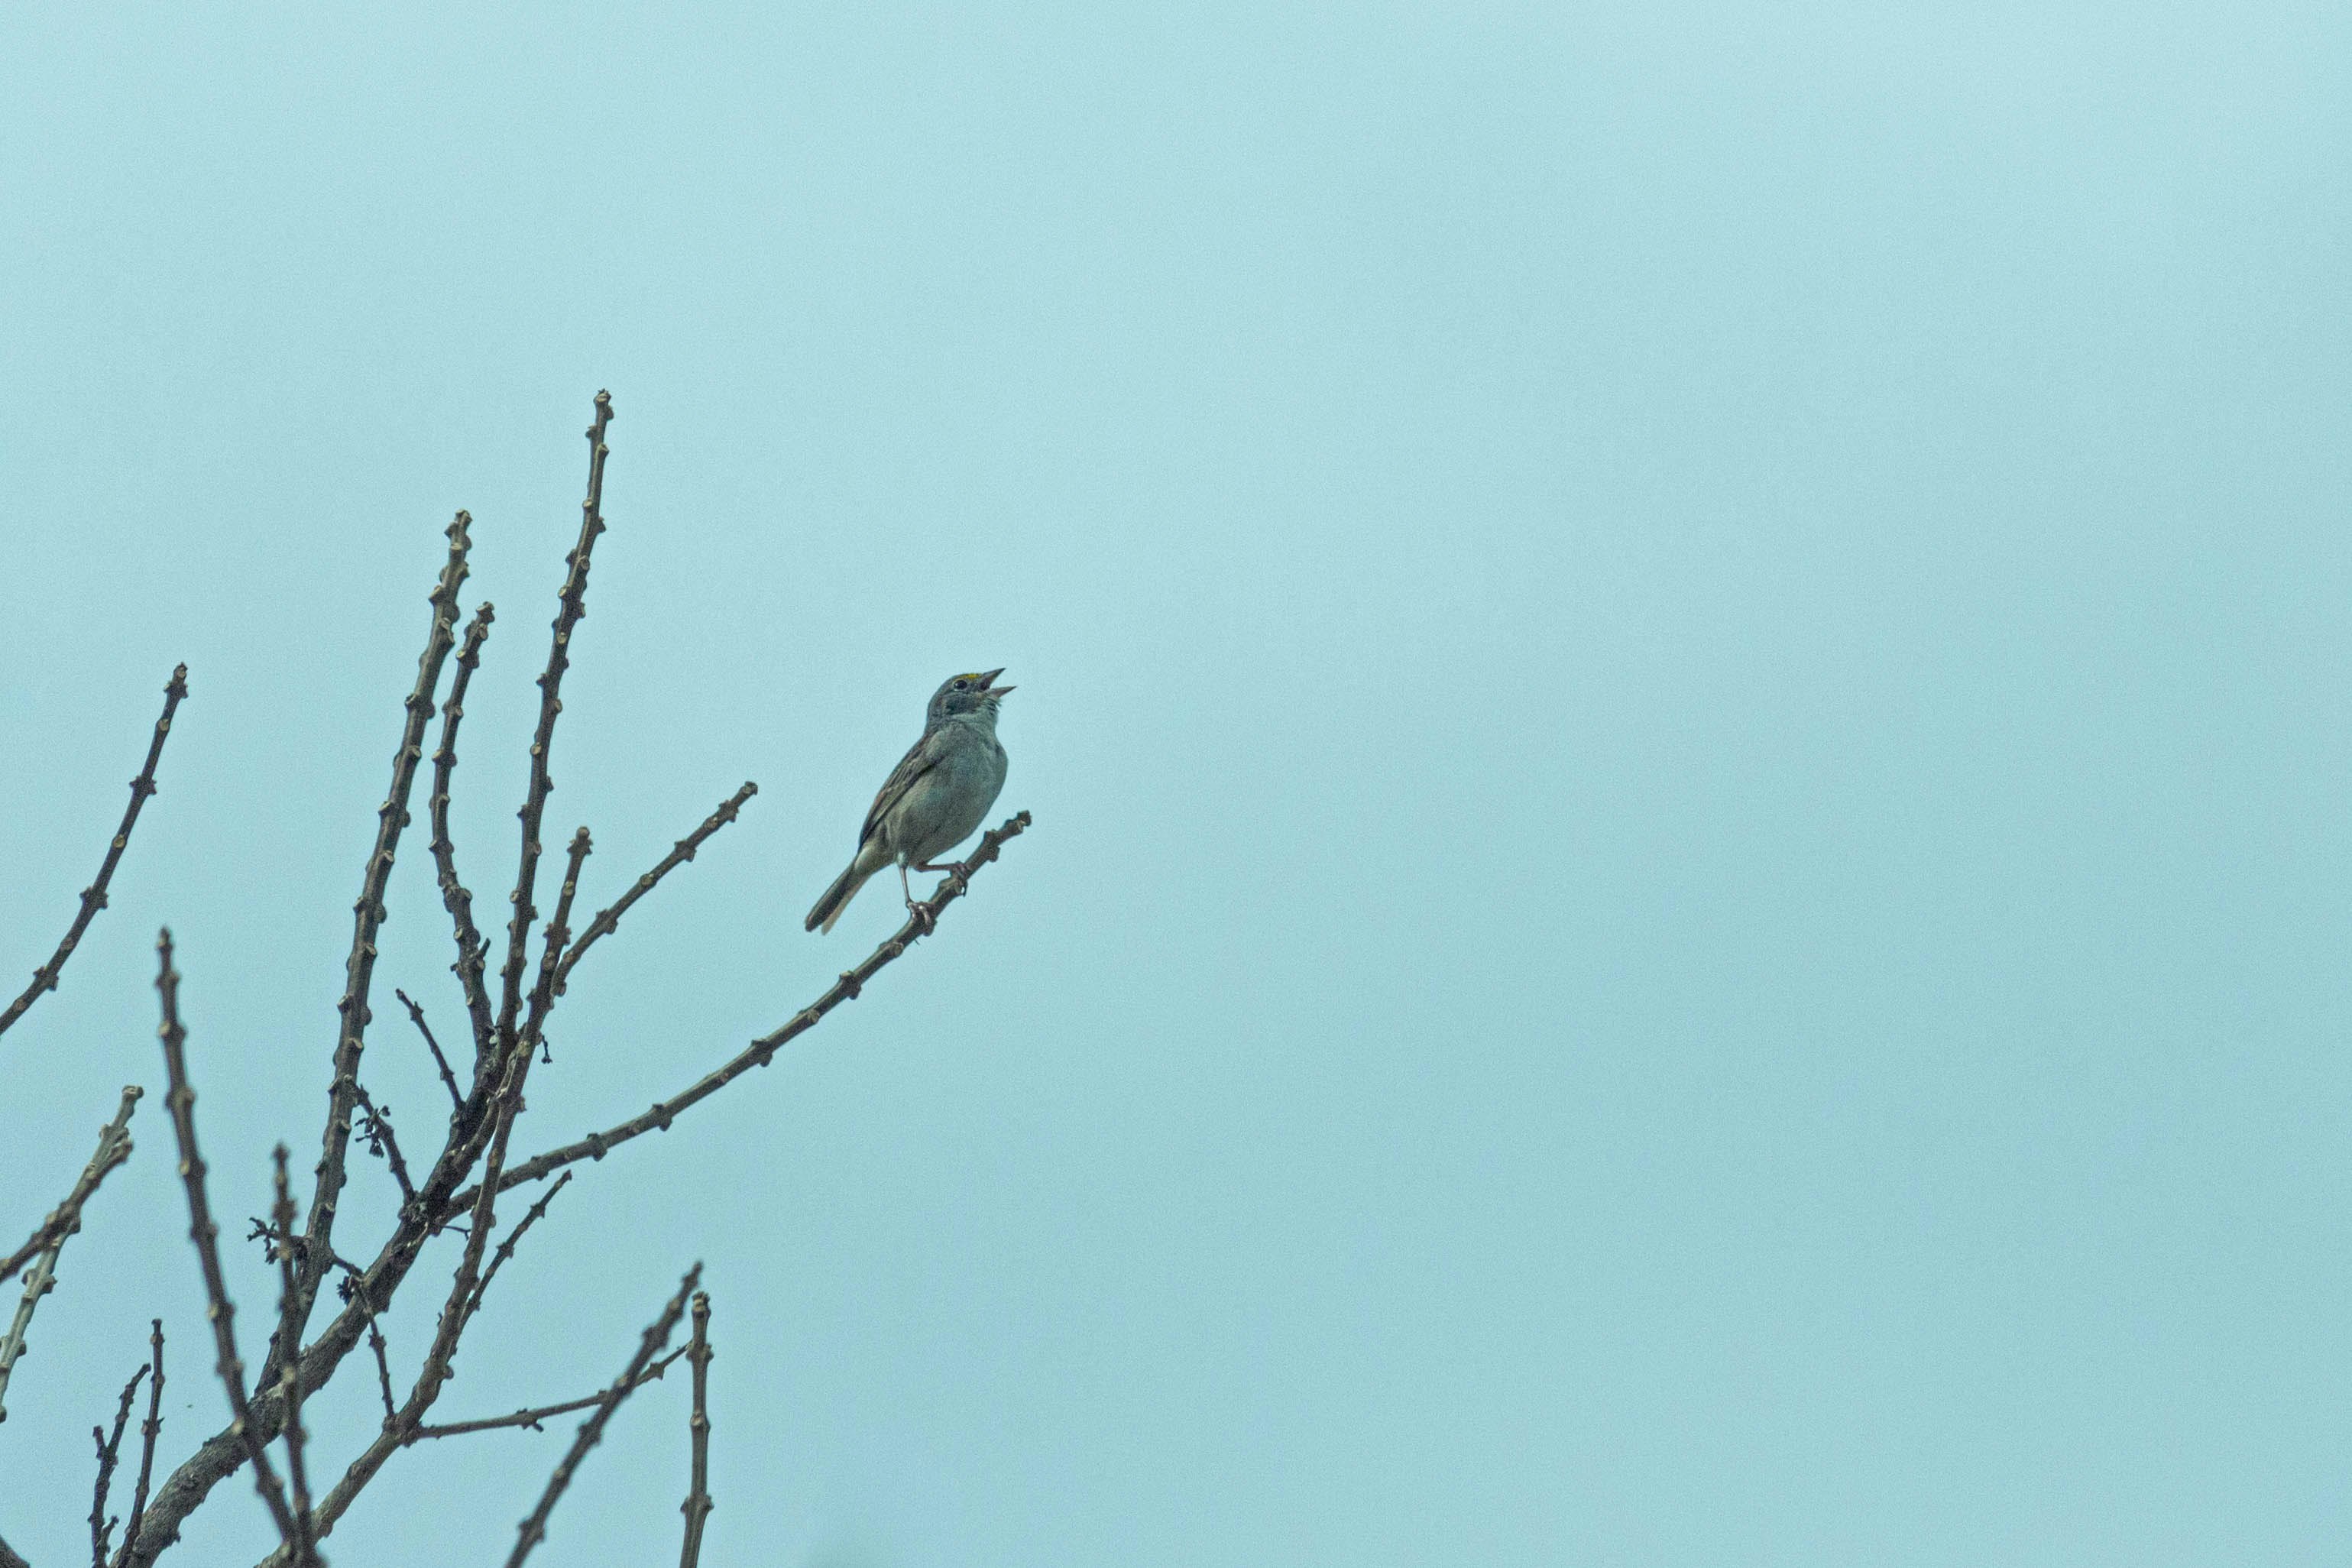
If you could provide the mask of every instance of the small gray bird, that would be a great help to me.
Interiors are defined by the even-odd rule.
[[[1000,699],[1014,688],[992,685],[1003,668],[986,672],[958,675],[942,683],[929,702],[923,736],[908,750],[878,793],[866,818],[853,861],[810,910],[804,929],[829,931],[869,877],[895,860],[901,870],[902,889],[909,910],[916,908],[906,872],[952,869],[931,862],[972,834],[1000,795],[1008,763],[995,732]]]

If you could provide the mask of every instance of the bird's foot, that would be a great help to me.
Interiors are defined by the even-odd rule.
[[[907,905],[910,919],[919,928],[919,934],[929,934],[935,928],[936,913],[929,904],[916,901],[909,899]]]
[[[969,866],[965,861],[919,864],[913,868],[916,871],[927,873],[943,873],[949,876],[956,891],[961,893],[968,889]]]

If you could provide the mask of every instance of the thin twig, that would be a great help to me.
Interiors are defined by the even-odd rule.
[[[546,799],[554,785],[548,768],[555,725],[562,708],[559,690],[568,665],[571,638],[584,613],[584,595],[594,542],[605,527],[601,513],[601,497],[608,448],[604,437],[613,416],[610,392],[600,391],[594,401],[594,417],[586,436],[591,447],[591,462],[580,537],[567,559],[567,574],[555,619],[547,669],[537,679],[542,696],[530,756],[530,775],[524,804],[518,812],[522,826],[520,865],[512,893],[507,954],[502,973],[503,994],[497,1025],[500,1051],[512,1050],[517,1019],[522,1005],[522,979],[530,925],[537,913],[533,901],[541,847],[539,833]]]
[[[35,971],[31,985],[0,1013],[0,1034],[14,1025],[43,993],[56,989],[60,973],[98,911],[106,907],[108,887],[124,852],[146,798],[157,792],[154,774],[176,708],[188,693],[185,664],[178,665],[166,686],[164,707],[153,731],[143,767],[131,784],[131,798],[93,883],[81,893],[79,910],[48,963]]]
[[[188,1079],[184,1049],[185,1033],[178,1015],[177,994],[180,977],[173,968],[172,938],[167,928],[158,937],[159,975],[156,984],[162,1001],[162,1038],[169,1086],[166,1099],[181,1156],[179,1167],[185,1189],[191,1221],[190,1237],[195,1247],[208,1301],[207,1317],[213,1327],[217,1355],[216,1370],[226,1390],[232,1415],[230,1433],[237,1438],[255,1470],[256,1484],[284,1541],[291,1544],[296,1525],[265,1447],[266,1437],[254,1423],[234,1333],[234,1307],[228,1298],[217,1250],[218,1227],[212,1218],[205,1189],[206,1167],[198,1150],[193,1110],[195,1096]]]
[[[814,1026],[837,1005],[858,995],[866,982],[935,928],[940,911],[967,890],[970,876],[997,858],[1003,845],[1031,826],[1031,815],[1024,810],[986,834],[971,857],[940,884],[931,900],[918,906],[906,923],[858,966],[843,973],[816,1001],[686,1089],[614,1127],[524,1161],[500,1176],[501,1186],[512,1187],[584,1159],[601,1159],[614,1147],[654,1130],[667,1130],[676,1115],[720,1089],[751,1068],[767,1065],[778,1048]],[[477,1192],[469,1188],[441,1206],[444,1220],[464,1212]]]
[[[459,979],[475,1041],[478,1074],[489,1053],[493,1021],[484,975],[488,949],[472,913],[472,895],[458,878],[449,825],[452,779],[457,760],[456,745],[467,690],[495,615],[493,605],[485,601],[468,623],[457,656],[450,689],[443,706],[443,729],[434,757],[434,784],[429,804],[433,854],[445,906],[452,919],[458,956],[451,967]],[[464,1104],[451,1079],[452,1099]],[[410,1008],[422,1026],[421,1015],[411,1002]]]
[[[98,1468],[93,1495],[93,1507],[89,1519],[93,1555],[93,1568],[105,1568],[114,1521],[106,1517],[105,1507],[121,1442],[129,1420],[132,1400],[149,1368],[142,1365],[122,1389],[110,1438],[104,1429],[94,1426],[92,1432],[97,1452]]]
[[[118,1565],[127,1562],[142,1531],[148,1500],[154,1453],[163,1423],[159,1414],[164,1378],[163,1355],[164,1339],[160,1318],[152,1320],[150,1398],[147,1416],[142,1425],[142,1457],[132,1506],[123,1534],[121,1552],[116,1560]]]
[[[389,1429],[398,1419],[388,1364],[387,1346],[374,1314],[369,1316],[368,1338],[377,1368],[381,1395],[384,1409],[384,1428]]]
[[[385,916],[384,896],[402,830],[409,821],[408,804],[442,667],[454,643],[458,592],[467,573],[467,515],[460,511],[447,530],[449,547],[444,568],[430,595],[431,624],[414,689],[404,701],[404,719],[387,796],[379,808],[379,826],[354,907],[353,940],[346,965],[346,987],[338,1007],[340,1020],[329,1106],[307,1229],[311,1245],[304,1258],[293,1319],[296,1345],[325,1272],[345,1169],[364,1032],[371,1018],[368,1002],[377,954],[376,933]],[[272,1383],[276,1368],[265,1363],[263,1384]]]
[[[698,1282],[701,1268],[699,1262],[688,1271],[677,1293],[669,1300],[656,1321],[646,1330],[639,1347],[623,1373],[597,1401],[563,1459],[558,1463],[535,1509],[520,1524],[518,1542],[508,1560],[506,1568],[520,1568],[537,1543],[544,1538],[548,1518],[568,1487],[580,1463],[599,1441],[614,1411],[638,1384],[641,1373],[667,1344],[685,1310],[688,1298]]]
[[[634,884],[617,901],[598,913],[562,958],[555,977],[555,994],[562,994],[571,973],[589,948],[614,929],[633,904],[650,891],[670,870],[693,858],[702,843],[736,818],[744,804],[758,792],[757,783],[747,781],[736,794],[718,807],[695,831],[675,844],[672,851]]]
[[[707,1369],[713,1353],[707,1339],[710,1308],[707,1292],[697,1291],[692,1300],[692,1338],[688,1352],[692,1371],[692,1411],[690,1418],[690,1490],[681,1508],[686,1519],[681,1551],[680,1568],[697,1568],[707,1519],[715,1506],[708,1489],[708,1447],[711,1426],[707,1409]]]
[[[26,1331],[39,1301],[54,1287],[56,1264],[68,1237],[79,1228],[83,1205],[108,1173],[129,1158],[132,1145],[127,1131],[128,1122],[143,1090],[135,1085],[123,1088],[115,1118],[102,1128],[97,1150],[64,1202],[47,1219],[36,1238],[46,1236],[26,1275],[26,1288],[7,1332],[0,1337],[0,1422],[5,1419],[5,1396],[14,1364],[25,1350]],[[13,1274],[18,1263],[13,1259],[6,1273]]]
[[[481,1279],[475,1288],[467,1310],[468,1318],[478,1311],[497,1272],[513,1254],[522,1237],[544,1214],[552,1199],[567,1184],[573,1173],[567,1171],[539,1197],[521,1220],[499,1244]]]
[[[549,1405],[519,1410],[507,1415],[418,1427],[404,1438],[407,1444],[516,1426],[539,1431],[543,1420],[591,1407],[605,1398],[607,1390],[593,1394]],[[670,1366],[686,1355],[689,1347],[682,1346],[654,1361],[638,1378],[634,1387],[662,1378]]]
[[[296,1315],[299,1284],[293,1249],[281,1247],[278,1258],[281,1282],[278,1363],[282,1369],[278,1388],[286,1411],[282,1433],[286,1447],[294,1528],[293,1547],[298,1568],[320,1568],[305,1460],[306,1436],[301,1418],[300,1358]],[[281,1236],[292,1236],[296,1215],[288,1173],[288,1150],[281,1142],[273,1151],[274,1174],[273,1219]]]
[[[401,1153],[393,1125],[372,1100],[362,1085],[355,1085],[357,1102],[368,1123],[362,1132],[372,1152],[385,1159],[405,1203],[413,1202],[415,1194],[405,1163]]]
[[[421,1007],[402,990],[395,987],[395,996],[405,1005],[429,1049],[453,1102],[453,1115],[462,1111],[465,1101],[449,1064],[424,1016]]]
[[[0,1264],[0,1280],[13,1277],[36,1255],[78,1227],[82,1208],[105,1176],[127,1159],[132,1147],[126,1136],[121,1136],[131,1106],[144,1091],[127,1085],[116,1119],[101,1135],[100,1146],[67,1196],[43,1221],[24,1246]]]

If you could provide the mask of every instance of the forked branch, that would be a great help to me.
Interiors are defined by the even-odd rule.
[[[579,539],[567,559],[567,574],[560,597],[547,668],[538,679],[542,697],[530,754],[530,773],[524,802],[518,814],[522,825],[520,858],[513,890],[507,954],[502,974],[502,999],[497,1024],[500,1050],[511,1049],[522,1001],[522,981],[530,929],[537,912],[533,901],[541,846],[539,834],[546,800],[554,786],[549,769],[554,731],[561,710],[561,684],[568,668],[571,639],[585,611],[584,597],[593,546],[605,527],[601,511],[601,496],[608,448],[604,437],[614,415],[609,392],[599,391],[588,436],[592,460]]]
[[[837,1005],[858,995],[866,983],[935,928],[939,915],[949,904],[967,892],[971,877],[998,857],[1003,845],[1030,826],[1032,816],[1024,810],[985,834],[972,856],[940,883],[929,900],[918,904],[904,925],[860,964],[845,973],[814,1003],[679,1093],[609,1129],[533,1157],[505,1172],[499,1180],[502,1188],[520,1184],[584,1159],[601,1160],[612,1148],[651,1131],[667,1131],[677,1114],[719,1090],[752,1068],[767,1065],[779,1047],[811,1028]],[[443,1207],[443,1222],[462,1213],[473,1203],[478,1189],[468,1189]]]
[[[268,1435],[258,1427],[246,1390],[244,1364],[237,1353],[234,1331],[234,1308],[228,1297],[217,1251],[218,1227],[212,1218],[206,1189],[206,1167],[199,1152],[193,1111],[194,1098],[185,1066],[184,1032],[178,1011],[179,975],[173,966],[173,949],[168,928],[160,934],[158,989],[163,1020],[160,1029],[169,1085],[166,1099],[181,1157],[179,1164],[190,1215],[190,1237],[197,1251],[217,1353],[216,1371],[224,1385],[232,1415],[229,1429],[255,1470],[256,1485],[285,1542],[294,1541],[295,1521],[265,1447]]]
[[[469,516],[459,510],[447,531],[449,544],[446,565],[429,597],[431,622],[414,688],[404,702],[404,719],[387,796],[378,810],[379,823],[354,911],[353,936],[346,970],[328,1110],[301,1265],[292,1319],[297,1343],[328,1266],[358,1091],[358,1068],[370,1015],[369,999],[377,953],[376,935],[386,913],[383,900],[402,831],[409,820],[408,805],[442,666],[453,647],[458,592],[467,574]],[[275,1381],[275,1357],[266,1361],[262,1384]]]
[[[657,1320],[645,1331],[639,1347],[622,1374],[597,1400],[591,1415],[583,1424],[564,1458],[559,1462],[533,1511],[521,1522],[517,1543],[507,1562],[507,1568],[520,1568],[537,1543],[544,1538],[548,1518],[566,1489],[585,1455],[597,1445],[614,1411],[643,1382],[646,1370],[668,1342],[700,1277],[701,1266],[698,1262],[686,1275],[677,1294],[669,1300]]]
[[[133,1147],[126,1128],[142,1091],[138,1086],[125,1086],[114,1119],[101,1129],[98,1148],[64,1202],[46,1220],[25,1248],[10,1259],[0,1278],[12,1278],[26,1256],[33,1258],[24,1291],[6,1333],[0,1336],[0,1422],[5,1419],[5,1396],[14,1365],[25,1350],[26,1333],[38,1303],[55,1285],[55,1268],[67,1238],[79,1228],[82,1207],[109,1173],[127,1160]]]
[[[617,901],[598,913],[562,959],[554,977],[554,994],[562,994],[572,971],[595,942],[616,928],[622,916],[675,868],[692,859],[702,844],[724,826],[735,820],[744,804],[759,791],[756,783],[748,781],[727,801],[722,803],[698,828],[676,844],[670,853],[637,880]]]

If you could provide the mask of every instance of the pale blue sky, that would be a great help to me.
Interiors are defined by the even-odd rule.
[[[174,925],[218,1207],[260,1213],[272,1142],[314,1151],[350,916],[451,510],[475,514],[477,599],[501,611],[468,714],[457,815],[468,881],[493,906],[509,872],[529,717],[598,386],[615,395],[607,515],[556,753],[549,836],[597,835],[583,899],[602,904],[747,776],[761,796],[581,972],[517,1145],[532,1151],[644,1108],[800,1007],[891,924],[873,891],[824,940],[799,925],[943,674],[1008,665],[1006,809],[1037,816],[940,934],[773,1066],[576,1181],[502,1279],[440,1410],[453,1418],[583,1392],[611,1376],[684,1265],[701,1258],[715,1300],[714,1564],[2286,1564],[2341,1560],[2352,1533],[2352,1068],[2346,1065],[2352,473],[2352,12],[2240,3],[2166,6],[1065,7],[470,11],[16,7],[0,36],[0,960],[28,973],[88,881],[175,659],[194,688],[113,901],[57,994],[0,1042],[0,1227],[30,1226],[79,1165],[123,1081],[159,1088],[150,942]],[[159,1097],[152,1096],[16,1370],[0,1436],[0,1532],[45,1568],[86,1552],[89,1443],[160,1312],[173,1338],[164,1459],[221,1424]],[[566,1438],[564,1425],[407,1451],[331,1542],[342,1565],[495,1562]],[[676,1551],[686,1391],[668,1383],[627,1406],[557,1519],[548,1562],[637,1564]],[[366,1078],[421,1144],[437,1090],[390,992],[459,1019],[421,829],[395,876]],[[242,1479],[200,1515],[178,1559],[247,1563],[271,1535]],[[312,1418],[330,1474],[375,1426],[357,1369]],[[252,1359],[275,1288],[244,1246],[230,1255]],[[391,1331],[409,1369],[429,1333],[428,1274]],[[376,1235],[389,1184],[367,1167],[343,1234]]]

